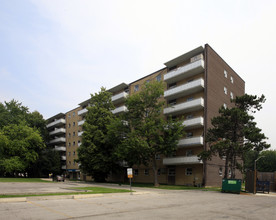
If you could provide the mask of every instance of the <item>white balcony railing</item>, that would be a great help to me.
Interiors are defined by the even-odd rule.
[[[85,120],[82,120],[78,122],[78,126],[80,126],[84,124]]]
[[[47,125],[45,126],[48,128],[53,126],[57,126],[61,125],[66,124],[66,120],[64,119],[57,119],[59,120],[55,120],[55,121],[50,123]]]
[[[66,140],[64,137],[59,137],[57,138],[56,138],[50,141],[50,144],[57,143],[63,143],[64,142],[65,144]]]
[[[183,124],[186,127],[184,128],[189,128],[187,129],[202,127],[204,125],[204,121],[203,117],[198,117],[190,119],[184,121]]]
[[[61,169],[66,170],[66,165],[62,165],[61,168]]]
[[[121,106],[117,108],[116,108],[113,110],[112,111],[113,114],[116,114],[126,112],[128,111],[126,106]]]
[[[186,147],[201,146],[204,144],[203,139],[203,137],[201,136],[196,136],[198,137],[194,137],[188,138],[180,139],[178,143],[178,147],[183,148],[181,147]]]
[[[55,150],[58,151],[66,151],[66,147],[64,146],[55,146]]]
[[[127,92],[124,92],[120,93],[116,95],[112,96],[112,102],[115,104],[122,102],[128,97],[128,93]]]
[[[59,129],[55,129],[54,131],[49,132],[49,135],[53,135],[62,134],[66,133],[66,129],[64,128],[57,128]]]
[[[168,83],[171,83],[176,82],[181,80],[195,75],[201,73],[204,69],[204,63],[203,59],[199,59],[201,60],[196,61],[180,67],[176,69],[171,71],[164,75],[164,81]]]
[[[203,98],[199,98],[191,101],[189,101],[179,104],[169,107],[165,108],[164,110],[164,114],[168,114],[175,115],[187,112],[190,112],[202,109],[203,107],[204,109],[204,100]]]
[[[78,131],[78,135],[79,137],[82,136],[83,132],[84,131],[80,131],[79,133]]]
[[[85,108],[83,109],[78,111],[78,115],[80,116],[85,114],[89,111]]]
[[[202,161],[196,156],[182,156],[184,157],[180,157],[164,158],[163,161],[163,165],[177,165],[194,164],[202,164]]]
[[[81,146],[81,142],[79,142],[78,145],[79,148]]]
[[[61,160],[66,160],[66,156],[61,156]]]
[[[191,82],[185,84],[168,90],[164,92],[164,98],[169,99],[174,99],[185,96],[198,92],[204,89],[204,80],[202,79],[198,79]]]

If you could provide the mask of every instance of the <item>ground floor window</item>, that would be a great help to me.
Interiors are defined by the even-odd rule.
[[[149,175],[149,169],[145,169],[144,172],[145,175]]]
[[[134,175],[137,176],[138,176],[139,172],[138,173],[138,169],[134,169]]]
[[[185,174],[188,176],[192,175],[192,168],[186,168],[186,170]]]
[[[222,174],[223,170],[222,172],[222,167],[220,167],[219,170],[219,176],[222,176]]]
[[[175,168],[169,168],[168,172],[168,176],[175,176]]]

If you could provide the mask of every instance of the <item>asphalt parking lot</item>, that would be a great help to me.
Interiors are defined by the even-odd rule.
[[[205,219],[275,219],[276,213],[276,198],[275,194],[265,195],[257,194],[259,195],[229,194],[217,192],[199,191],[192,191],[160,190],[145,188],[133,188],[137,192],[132,195],[128,193],[110,194],[90,195],[86,198],[41,197],[32,197],[23,202],[0,202],[0,219],[85,219]],[[22,190],[30,190],[42,192],[63,191],[69,186],[78,186],[78,183],[38,183],[10,184],[11,188],[7,184],[0,183],[0,192],[5,189],[10,193],[15,189],[22,192]],[[120,186],[104,184],[104,186],[120,188]],[[127,186],[121,186],[123,189]]]

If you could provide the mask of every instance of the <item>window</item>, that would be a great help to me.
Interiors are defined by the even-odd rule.
[[[234,96],[232,92],[230,92],[230,95],[231,99],[234,99]]]
[[[155,154],[155,158],[156,160],[160,160],[160,154]]]
[[[73,132],[73,136],[75,136],[75,132]]]
[[[176,67],[178,66],[173,66],[168,69],[170,71],[178,68]]]
[[[228,88],[224,87],[224,92],[226,96],[227,94],[227,89]]]
[[[168,101],[168,105],[172,106],[175,105],[176,105],[176,99]]]
[[[75,151],[73,151],[73,155],[75,155]]]
[[[73,112],[73,118],[75,116],[75,112]]]
[[[185,174],[188,176],[192,175],[192,168],[186,168],[186,170]]]
[[[186,135],[187,138],[189,138],[193,137],[193,132],[187,132]]]
[[[222,177],[222,167],[220,167],[218,172],[220,177],[221,175]]]
[[[168,176],[175,176],[175,168],[169,168],[168,172]]]
[[[71,161],[69,161],[68,164],[71,165]]]
[[[193,114],[190,114],[186,116],[186,119],[192,119],[194,117]]]
[[[68,137],[71,137],[71,133],[70,134],[69,132]]]
[[[71,117],[70,112],[68,115],[69,120]]]
[[[134,175],[137,176],[138,176],[139,172],[138,173],[138,169],[134,169]]]
[[[193,156],[193,151],[191,150],[187,150],[186,152],[186,156]]]
[[[70,148],[71,144],[69,141],[69,146]]]
[[[75,146],[75,140],[73,143],[73,146]]]
[[[227,74],[228,75],[226,70],[224,70],[224,74],[225,78],[227,78]]]
[[[75,126],[75,124],[77,123],[73,122],[73,126]]]
[[[228,176],[231,177],[231,169],[229,169],[228,172]]]
[[[195,98],[192,97],[189,97],[188,96],[187,101],[191,101]]]
[[[157,81],[160,82],[162,77],[161,78],[161,74],[159,74],[156,78]]]
[[[230,78],[231,83],[233,84],[234,82],[234,80],[232,76]]]
[[[69,129],[71,126],[70,122],[68,125]]]
[[[149,83],[150,81],[151,80],[146,80],[146,83]]]
[[[149,175],[149,169],[145,169],[144,172],[145,175]]]
[[[224,102],[223,106],[226,110],[227,107],[227,104],[225,103]]]
[[[161,175],[161,171],[162,170],[158,169],[157,174],[160,175]]]
[[[76,162],[74,160],[73,164],[74,166]]]
[[[134,92],[140,91],[139,90],[139,84],[138,84],[134,86]]]
[[[68,156],[71,156],[71,152],[68,152]]]
[[[165,174],[166,174],[166,168],[162,168],[158,169],[158,175]]]
[[[178,85],[176,83],[172,83],[168,85],[168,89],[171,89],[176,87]]]

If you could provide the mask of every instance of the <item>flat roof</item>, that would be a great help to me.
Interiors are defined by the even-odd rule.
[[[59,113],[47,119],[46,121],[48,121],[52,120],[56,118],[61,118],[66,115],[63,113]]]

